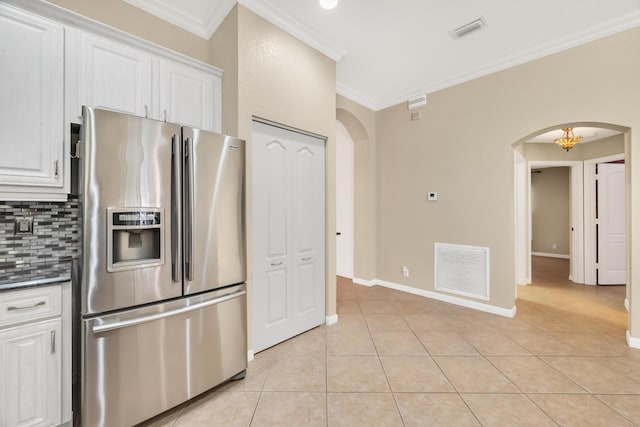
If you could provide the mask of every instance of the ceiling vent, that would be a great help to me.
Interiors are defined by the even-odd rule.
[[[427,98],[425,94],[421,96],[409,99],[407,102],[408,109],[412,110],[423,106],[427,104]]]
[[[487,26],[486,20],[482,17],[474,20],[461,26],[450,31],[449,32],[452,38],[457,39],[470,33],[481,29]]]

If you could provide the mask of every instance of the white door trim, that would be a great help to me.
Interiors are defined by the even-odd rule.
[[[527,221],[529,234],[531,236],[532,219],[531,214],[531,190],[530,175],[531,169],[553,167],[570,167],[571,197],[571,223],[572,231],[570,241],[570,274],[569,279],[575,283],[584,283],[584,229],[583,212],[584,206],[583,181],[584,177],[582,161],[528,161],[528,167],[529,179],[527,188],[529,201]],[[531,258],[531,241],[529,237],[526,247],[526,257]]]
[[[514,175],[515,183],[514,187],[515,195],[514,199],[515,203],[515,237],[516,241],[515,246],[516,298],[518,293],[518,285],[527,285],[531,283],[531,269],[530,256],[527,256],[527,249],[530,248],[530,235],[527,218],[527,209],[530,204],[529,199],[530,191],[526,191],[530,186],[530,169],[528,166],[526,158],[518,151],[514,151]]]
[[[597,285],[596,262],[596,246],[597,242],[596,233],[595,210],[596,196],[595,185],[591,185],[595,180],[595,165],[599,163],[605,163],[614,161],[625,160],[625,153],[617,154],[584,161],[584,253],[584,284],[593,285]]]

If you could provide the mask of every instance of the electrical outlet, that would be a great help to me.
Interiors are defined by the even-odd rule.
[[[552,244],[552,249],[557,249],[557,244],[555,243]]]
[[[403,276],[405,277],[409,277],[409,268],[407,266],[403,266],[402,270],[403,272]]]
[[[33,234],[33,216],[27,216],[23,217],[16,217],[14,224],[14,235],[23,234]]]

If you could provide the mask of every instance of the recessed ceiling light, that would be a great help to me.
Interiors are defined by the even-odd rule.
[[[336,7],[338,3],[338,0],[319,0],[319,3],[322,8],[327,9],[332,9]]]

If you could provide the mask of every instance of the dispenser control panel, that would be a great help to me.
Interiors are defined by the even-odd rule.
[[[128,212],[124,213],[120,212],[113,213],[113,226],[127,226],[150,225],[160,225],[161,221],[161,216],[160,212],[139,211],[141,212]]]
[[[107,271],[113,272],[164,265],[164,221],[164,209],[160,208],[107,208]]]

